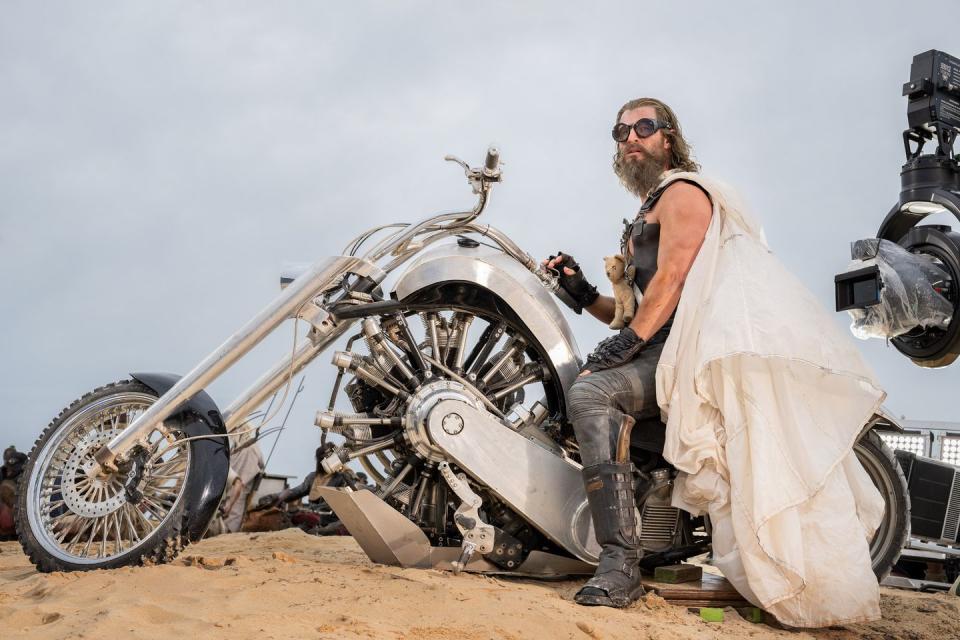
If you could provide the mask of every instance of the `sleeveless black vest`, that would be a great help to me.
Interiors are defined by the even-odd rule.
[[[652,210],[666,190],[673,184],[677,182],[686,182],[700,188],[710,198],[709,194],[700,185],[693,181],[681,178],[673,181],[657,189],[649,195],[642,205],[634,221],[630,223],[625,222],[625,228],[621,242],[621,252],[625,259],[629,258],[628,247],[632,248],[632,259],[628,268],[627,275],[643,294],[657,270],[657,266],[660,234],[660,223],[647,223],[644,218]]]

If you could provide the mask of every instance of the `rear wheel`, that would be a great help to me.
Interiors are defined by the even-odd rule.
[[[910,503],[906,480],[902,470],[893,453],[886,445],[875,431],[870,431],[854,445],[854,450],[859,460],[884,499],[885,503],[884,515],[879,528],[870,542],[870,552],[873,569],[879,581],[887,576],[898,559],[910,533],[909,519]]]
[[[157,393],[137,381],[123,381],[103,386],[72,403],[47,427],[35,444],[20,480],[16,520],[17,532],[23,549],[40,571],[86,570],[171,560],[187,541],[181,533],[185,524],[185,494],[193,472],[190,444],[177,441],[183,435],[160,427],[149,434],[144,445],[136,447],[117,473],[95,474],[94,454],[156,401]]]

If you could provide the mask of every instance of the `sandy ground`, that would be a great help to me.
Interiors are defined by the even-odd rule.
[[[571,601],[577,582],[537,582],[373,565],[350,537],[316,538],[294,529],[274,533],[225,535],[190,547],[171,565],[76,573],[37,574],[15,542],[0,543],[0,638],[262,638],[411,638],[465,640],[492,638],[653,639],[810,638],[931,639],[960,638],[960,598],[883,589],[883,621],[816,631],[788,631],[745,621],[729,608],[722,623],[705,623],[696,615],[652,595],[624,611],[580,607]]]

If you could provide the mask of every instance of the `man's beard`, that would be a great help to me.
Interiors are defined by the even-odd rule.
[[[629,147],[622,151],[618,150],[614,157],[613,167],[616,174],[626,189],[640,198],[645,198],[653,188],[659,184],[667,159],[667,150],[659,150],[655,155],[643,148],[635,147]],[[623,155],[639,149],[641,155]]]

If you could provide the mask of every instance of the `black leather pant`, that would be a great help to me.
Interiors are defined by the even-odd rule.
[[[634,361],[618,367],[594,372],[577,378],[567,393],[567,409],[580,449],[582,463],[584,467],[613,460],[616,452],[616,442],[623,417],[627,414],[639,422],[658,418],[660,413],[656,398],[655,372],[669,329],[665,328],[655,334]]]

